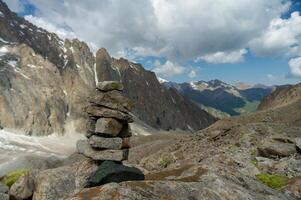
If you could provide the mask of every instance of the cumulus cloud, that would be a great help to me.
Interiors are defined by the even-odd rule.
[[[14,11],[15,12],[22,12],[24,8],[23,4],[19,1],[21,0],[9,0],[5,1],[10,9]]]
[[[176,75],[180,75],[184,73],[185,72],[185,68],[168,60],[163,64],[159,63],[161,62],[157,60],[154,65],[155,65],[155,68],[153,70],[158,76],[167,77],[171,77]]]
[[[259,55],[264,56],[268,55],[279,56],[285,55],[286,56],[295,56],[301,54],[301,17],[299,12],[293,12],[290,18],[286,19],[276,18],[271,21],[269,27],[265,30],[261,36],[257,38],[250,42],[250,46],[253,52]]]
[[[247,50],[245,49],[241,49],[237,51],[227,52],[218,52],[210,54],[205,55],[198,58],[199,59],[203,60],[209,63],[219,64],[224,63],[238,63],[244,61],[244,56],[247,52]]]
[[[62,27],[66,26],[70,27],[79,38],[88,42],[92,42],[99,47],[105,47],[114,55],[129,48],[134,49],[137,54],[144,55],[160,55],[174,62],[191,59],[220,52],[231,52],[246,48],[250,41],[261,35],[262,31],[268,27],[272,19],[279,17],[282,13],[288,9],[290,3],[283,3],[283,0],[215,0],[214,3],[210,0],[196,0],[192,1],[182,0],[147,0],[143,1],[137,0],[90,0],[86,1],[78,0],[53,0],[49,1],[33,0],[27,0],[37,7],[36,16],[52,24],[56,27]]]
[[[51,32],[55,33],[60,37],[64,39],[67,38],[76,38],[76,36],[74,32],[70,31],[63,27],[62,28],[58,27],[57,26],[50,23],[41,18],[30,15],[26,15],[28,16],[25,16],[25,19],[41,28],[45,29]]]
[[[296,58],[290,59],[289,64],[290,72],[290,76],[288,77],[296,77],[301,78],[301,57]]]

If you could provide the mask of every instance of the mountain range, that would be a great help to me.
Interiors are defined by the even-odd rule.
[[[186,98],[173,88],[167,89],[161,86],[154,73],[146,70],[139,64],[131,62],[123,58],[117,59],[111,57],[105,49],[99,49],[94,56],[86,43],[76,39],[70,40],[62,40],[55,34],[35,26],[16,14],[10,11],[6,4],[0,1],[0,28],[0,111],[0,126],[10,129],[18,129],[30,135],[47,135],[55,132],[61,134],[65,133],[65,126],[68,121],[74,121],[78,132],[82,132],[85,128],[85,117],[81,112],[90,93],[95,87],[96,82],[107,80],[120,80],[125,86],[124,94],[134,100],[135,108],[132,113],[139,119],[155,128],[164,130],[179,129],[192,131],[204,128],[216,121],[216,119]]]
[[[268,87],[270,86],[258,85],[251,86],[242,83],[234,85],[228,84],[219,80],[213,80],[209,81],[201,81],[186,83],[177,83],[165,81],[160,82],[166,87],[169,88],[174,88],[178,90],[181,94],[199,105],[204,109],[205,109],[212,114],[220,118],[230,116],[232,116],[254,112],[262,99],[274,90],[274,86]]]

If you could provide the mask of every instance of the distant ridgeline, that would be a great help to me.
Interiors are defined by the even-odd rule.
[[[162,82],[162,84],[168,88],[175,88],[183,95],[196,103],[206,110],[211,114],[219,118],[238,115],[252,112],[256,111],[257,107],[262,99],[273,91],[274,87],[270,87],[262,85],[248,86],[247,87],[244,83],[244,87],[234,86],[223,82],[219,80],[213,80],[207,82],[203,81],[187,83],[182,83],[180,84],[172,82]]]

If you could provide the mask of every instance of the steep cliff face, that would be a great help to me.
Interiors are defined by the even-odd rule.
[[[100,49],[96,55],[96,67],[98,80],[121,80],[125,87],[124,94],[134,101],[135,105],[133,113],[138,116],[140,120],[144,121],[153,127],[167,130],[179,128],[185,130],[197,130],[206,127],[214,122],[215,118],[208,114],[193,103],[184,97],[174,89],[167,89],[160,84],[154,73],[146,70],[139,64],[132,63],[124,59],[117,59],[111,58],[105,49]]]
[[[85,105],[86,99],[94,88],[97,81],[110,80],[121,80],[125,86],[125,95],[132,99],[136,104],[134,113],[139,119],[156,128],[168,130],[173,129],[196,130],[206,127],[216,120],[175,91],[163,88],[159,83],[154,73],[146,70],[139,64],[132,63],[124,59],[115,59],[110,56],[105,49],[100,49],[94,57],[87,44],[76,39],[63,41],[56,35],[33,25],[9,10],[7,6],[0,0],[0,49],[0,125],[6,128],[17,128],[30,135],[47,135],[54,132],[64,133],[64,126],[68,120],[76,120],[76,127],[79,132],[84,131],[85,127],[82,109]]]
[[[0,1],[0,11],[2,14],[0,18],[0,91],[0,124],[7,128],[15,128],[20,129],[27,134],[34,135],[47,135],[55,132],[60,133],[64,133],[64,127],[67,117],[70,116],[74,119],[79,119],[78,128],[82,128],[81,122],[83,118],[81,109],[85,98],[91,89],[95,87],[94,72],[93,68],[95,61],[94,57],[89,48],[86,44],[77,40],[68,41],[70,40],[63,41],[55,35],[33,25],[9,10],[5,4]]]

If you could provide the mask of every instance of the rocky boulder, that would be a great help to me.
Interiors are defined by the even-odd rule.
[[[38,173],[38,171],[30,171],[25,175],[20,177],[12,186],[9,191],[9,195],[16,199],[29,199],[33,195],[35,188],[35,179]]]
[[[89,186],[92,187],[102,185],[108,183],[115,182],[117,183],[125,181],[140,180],[144,180],[144,175],[139,169],[132,167],[125,166],[120,163],[118,163],[111,161],[104,161],[99,167],[89,180]]]
[[[123,86],[120,82],[116,81],[105,81],[97,83],[96,88],[102,91],[108,92],[107,91],[117,90],[121,91],[123,90]]]
[[[123,124],[112,118],[99,118],[96,123],[95,130],[96,134],[100,134],[115,137],[113,136],[117,136],[120,132],[122,130]]]
[[[90,159],[86,159],[76,163],[72,165],[65,166],[53,169],[42,171],[37,177],[35,182],[36,186],[35,191],[33,197],[34,200],[59,200],[64,199],[75,194],[87,186],[88,181],[91,176],[97,169],[97,164]]]
[[[274,138],[270,139],[266,139],[263,143],[263,144],[258,147],[258,152],[260,156],[272,158],[279,157],[285,157],[293,155],[297,153],[296,145],[291,141],[287,139],[283,138]]]

